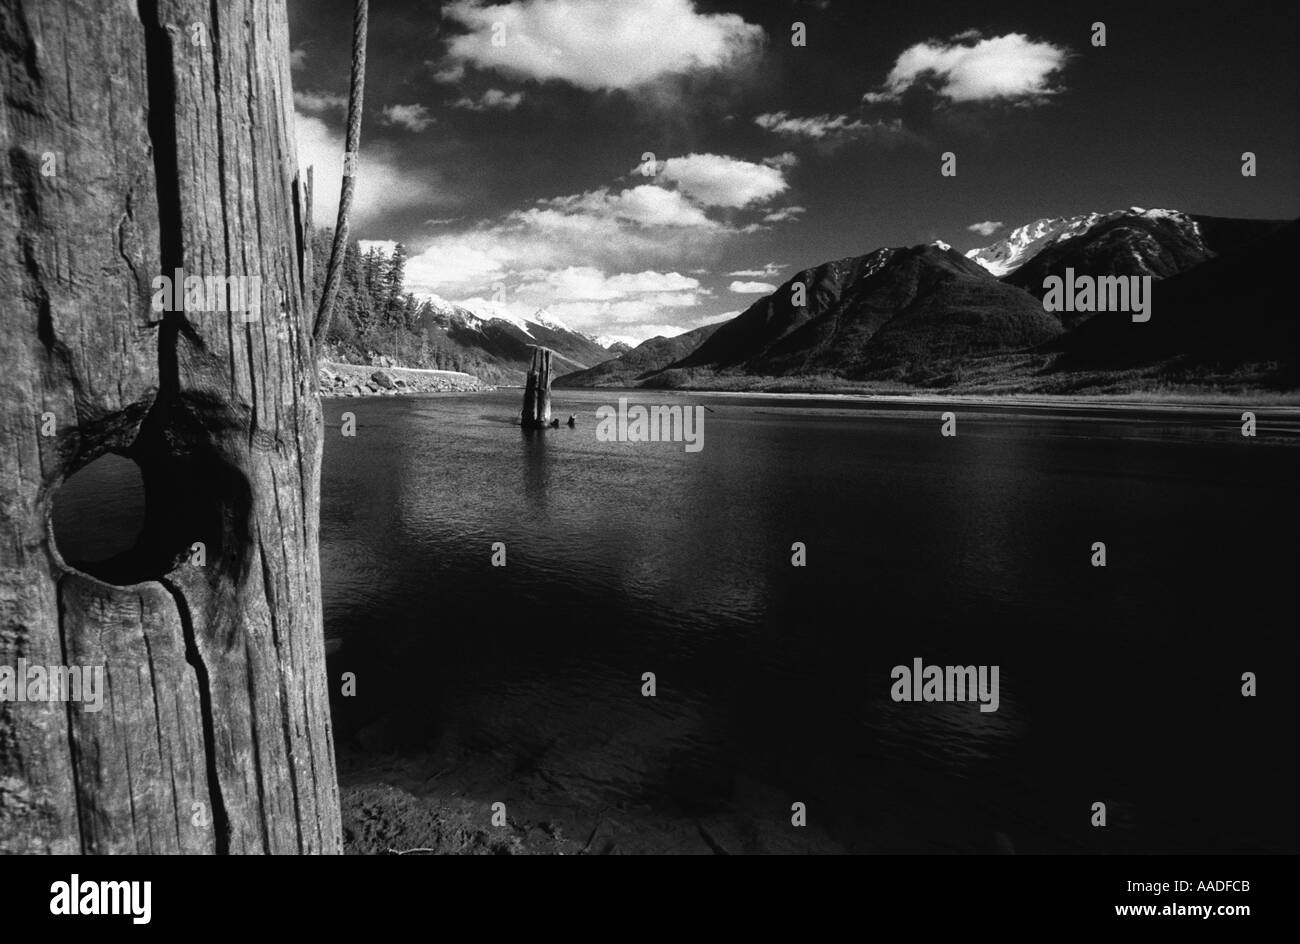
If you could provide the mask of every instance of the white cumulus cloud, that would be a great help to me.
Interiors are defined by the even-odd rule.
[[[771,283],[756,281],[732,281],[729,286],[729,290],[734,293],[741,294],[769,294],[776,290],[777,286]]]
[[[418,104],[397,104],[384,107],[382,112],[385,124],[400,126],[414,132],[423,131],[437,121],[428,114],[426,106]]]
[[[739,208],[767,201],[788,189],[783,167],[790,166],[783,162],[778,166],[741,160],[721,155],[692,153],[683,157],[675,157],[662,162],[658,175],[660,179],[676,184],[679,190],[693,200],[705,206]]]
[[[1070,55],[1068,48],[1045,41],[1034,41],[1024,34],[1014,33],[984,38],[978,31],[968,30],[945,41],[932,40],[912,45],[899,56],[880,90],[865,95],[868,102],[894,101],[914,85],[928,80],[936,94],[952,102],[1005,101],[1031,105],[1054,93],[1053,79],[1064,67]]]
[[[699,13],[691,0],[517,0],[489,5],[480,0],[457,0],[444,7],[444,15],[468,31],[449,40],[444,73],[465,64],[525,79],[558,80],[589,90],[630,89],[667,76],[727,68],[750,58],[764,43],[763,29],[732,13]]]
[[[522,274],[522,280],[508,288],[504,302],[479,295],[458,298],[456,302],[483,316],[503,317],[515,320],[529,317],[543,309],[550,320],[561,322],[577,331],[609,333],[606,329],[617,326],[612,333],[634,345],[647,338],[663,332],[662,320],[666,314],[696,307],[709,292],[694,279],[675,272],[644,271],[609,274],[593,266],[571,266],[552,270],[532,270]],[[671,333],[679,333],[686,328],[678,328]]]
[[[438,234],[407,262],[406,277],[413,291],[459,297],[474,293],[486,293],[498,281],[512,286],[540,280],[537,272],[576,270],[563,278],[570,285],[588,269],[644,272],[646,263],[668,263],[707,256],[717,251],[717,243],[735,232],[714,221],[676,192],[648,184],[617,193],[604,189],[539,201],[536,205],[510,212],[498,220]],[[613,288],[625,290],[634,276],[624,276],[625,282],[613,282]],[[654,290],[675,290],[673,286],[657,285]],[[583,301],[599,301],[600,293]]]
[[[988,237],[1003,228],[1005,224],[1000,221],[984,221],[969,225],[968,230],[984,237]]]
[[[389,214],[407,209],[412,205],[433,205],[447,202],[447,191],[403,171],[383,149],[363,148],[359,162],[353,209],[353,222],[379,221]],[[298,112],[296,116],[297,155],[300,171],[305,174],[307,166],[313,167],[313,223],[318,226],[334,226],[336,219],[342,174],[344,136],[332,131],[322,119]]]
[[[656,301],[670,307],[689,307],[698,304],[698,294],[701,287],[698,280],[675,272],[657,272],[649,269],[638,273],[618,273],[610,277],[599,269],[591,266],[571,266],[552,271],[525,273],[526,280],[516,289],[520,295],[543,295],[547,304],[557,301],[611,301],[636,296],[653,296]]]
[[[344,95],[307,91],[295,91],[293,96],[296,110],[312,114],[320,114],[331,111],[345,111],[349,99]]]
[[[443,296],[483,315],[529,317],[540,308],[585,332],[647,337],[647,326],[684,320],[679,313],[698,309],[714,294],[695,276],[709,273],[729,242],[753,230],[754,224],[733,219],[739,212],[797,215],[798,206],[764,212],[763,205],[788,188],[783,171],[794,163],[784,158],[757,163],[713,154],[693,154],[657,163],[654,181],[607,185],[577,193],[541,199],[493,219],[442,230],[416,248],[406,264],[406,280],[413,293]],[[770,264],[753,272],[754,281],[736,281],[731,288],[736,292],[768,292],[774,288],[766,280],[785,267]]]
[[[614,194],[604,187],[594,191],[542,201],[542,207],[523,211],[524,215],[543,227],[549,225],[565,229],[568,222],[583,217],[620,219],[648,226],[664,226],[713,228],[716,224],[698,207],[685,198],[682,193],[650,184],[643,184]]]

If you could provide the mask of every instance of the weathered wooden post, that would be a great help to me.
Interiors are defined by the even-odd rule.
[[[102,667],[102,711],[74,701],[0,701],[0,852],[340,852],[341,828],[322,639],[318,541],[321,420],[316,392],[302,189],[296,167],[287,28],[283,0],[155,0],[106,4],[89,0],[2,0],[0,24],[0,327],[0,666]],[[140,542],[112,584],[70,567],[53,544],[49,511],[64,480],[110,450],[140,465],[148,504]],[[160,291],[156,277],[184,283]]]
[[[524,428],[535,429],[544,428],[551,423],[551,361],[552,351],[542,346],[533,346],[529,370],[526,379],[521,423]]]

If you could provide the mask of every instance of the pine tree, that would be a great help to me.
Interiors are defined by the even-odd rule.
[[[383,287],[382,298],[387,323],[392,327],[402,323],[404,278],[407,253],[405,246],[400,242],[395,245],[393,253],[386,261],[383,278]]]

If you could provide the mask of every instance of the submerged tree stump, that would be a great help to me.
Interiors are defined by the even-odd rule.
[[[321,420],[316,390],[303,188],[296,170],[287,24],[281,0],[141,0],[134,2],[3,0],[0,5],[0,291],[4,339],[0,363],[0,665],[103,666],[103,709],[96,713],[73,701],[0,701],[0,852],[340,852],[341,827],[324,658],[318,549]],[[64,562],[48,522],[61,483],[106,451],[123,454],[139,464],[146,493],[145,523],[136,549],[96,576]],[[165,297],[159,312],[155,276],[220,278],[214,293]]]
[[[552,351],[542,346],[533,346],[530,364],[526,379],[521,424],[526,429],[540,429],[549,426],[551,422],[551,363]]]

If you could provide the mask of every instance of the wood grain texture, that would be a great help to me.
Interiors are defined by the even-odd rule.
[[[341,833],[322,640],[318,542],[321,424],[311,340],[306,200],[294,149],[286,19],[282,2],[159,0],[100,2],[0,1],[0,301],[5,342],[0,358],[0,664],[104,665],[107,692],[102,712],[66,703],[0,703],[0,852],[340,852]],[[112,584],[72,568],[58,555],[48,523],[52,500],[67,476],[109,450],[139,463],[148,504],[142,538]],[[179,268],[187,275],[260,277],[260,315],[252,321],[236,311],[153,311],[151,280]],[[203,567],[186,558],[196,540],[207,548]],[[55,436],[40,434],[45,413],[54,414]],[[56,156],[57,173],[45,177],[50,152]]]

